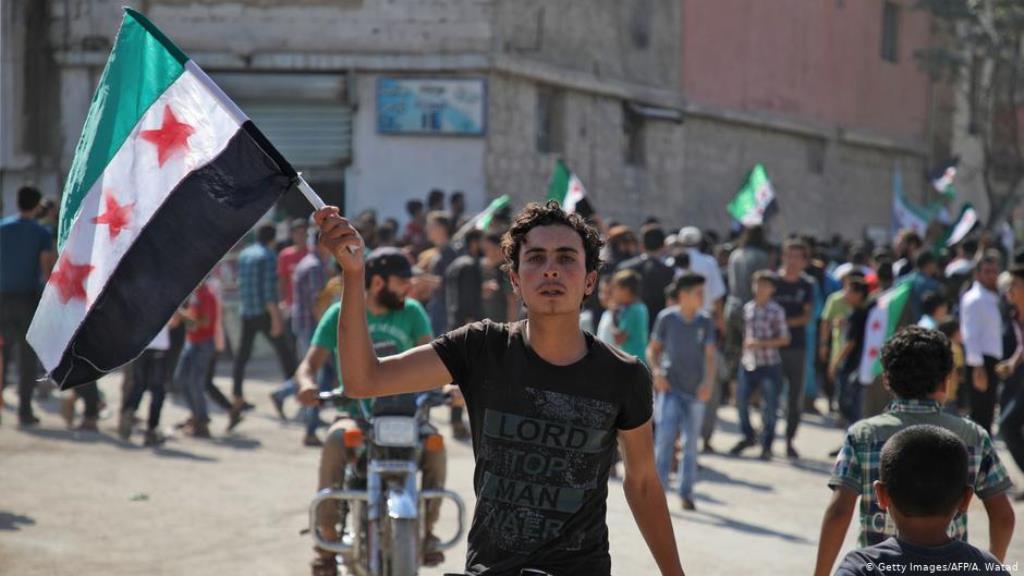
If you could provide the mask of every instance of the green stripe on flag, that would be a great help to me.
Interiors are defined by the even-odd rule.
[[[510,197],[506,194],[493,200],[485,210],[479,215],[475,225],[476,228],[480,230],[486,230],[489,228],[495,214],[509,205]]]
[[[903,317],[903,313],[914,285],[908,281],[891,289],[886,300],[887,314],[887,321],[886,334],[882,345],[889,340],[900,326]],[[881,355],[879,352],[872,365],[872,375],[876,378],[882,374]]]
[[[572,173],[563,161],[559,159],[556,162],[555,168],[550,180],[546,201],[556,200],[560,205],[564,203],[566,195],[567,195]]]
[[[159,97],[183,72],[188,57],[137,11],[126,9],[121,27],[90,106],[63,193],[58,236],[58,250],[63,247],[83,200],[144,114]]]

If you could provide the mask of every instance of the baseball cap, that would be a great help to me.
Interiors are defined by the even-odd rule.
[[[404,253],[396,248],[388,247],[383,248],[379,248],[371,252],[364,263],[364,268],[367,276],[379,275],[385,277],[396,276],[404,278],[410,278],[413,274],[412,266]]]
[[[699,228],[692,226],[682,227],[677,235],[677,242],[685,246],[695,246],[701,243],[702,239],[702,233]]]

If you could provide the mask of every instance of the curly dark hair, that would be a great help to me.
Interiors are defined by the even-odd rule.
[[[895,333],[882,349],[881,362],[889,387],[896,396],[905,399],[924,399],[944,384],[953,367],[953,359],[949,341],[945,335],[938,331],[909,325]]]
[[[544,204],[530,203],[516,216],[511,226],[502,238],[501,247],[505,262],[503,268],[507,271],[518,271],[520,251],[527,235],[532,229],[539,226],[564,225],[574,230],[581,238],[584,249],[586,270],[588,273],[599,269],[601,264],[600,251],[604,243],[595,227],[586,222],[580,214],[564,212],[557,201],[551,200]]]

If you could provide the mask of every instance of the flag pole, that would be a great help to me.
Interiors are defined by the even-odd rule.
[[[313,207],[316,212],[327,206],[326,205],[316,192],[312,189],[302,176],[301,172],[297,173],[299,191],[300,191]]]

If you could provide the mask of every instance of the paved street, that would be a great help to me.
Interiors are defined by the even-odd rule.
[[[307,503],[315,488],[318,450],[300,447],[301,425],[279,423],[267,398],[277,370],[266,362],[251,363],[247,394],[258,406],[233,435],[223,436],[224,415],[215,411],[214,441],[172,438],[159,450],[142,449],[140,434],[129,444],[117,440],[114,417],[101,421],[101,435],[65,431],[54,400],[43,404],[41,427],[22,432],[16,428],[14,387],[7,389],[0,438],[0,574],[21,576],[90,575],[307,575],[311,549],[309,537],[298,534],[305,527]],[[675,532],[688,574],[809,574],[812,568],[819,521],[830,491],[825,487],[830,461],[826,454],[841,441],[841,433],[818,419],[808,420],[797,441],[805,459],[792,464],[780,458],[771,463],[717,456],[703,458],[696,513],[682,513],[677,498],[670,499]],[[633,522],[618,482],[612,482],[608,510],[613,562],[616,574],[655,574],[654,565]],[[472,458],[469,446],[449,441],[449,487],[463,494],[472,510]],[[987,527],[980,503],[972,504],[971,540],[987,544]],[[723,410],[724,422],[716,443],[723,450],[736,439],[735,411]],[[429,576],[461,568],[465,544],[449,552],[443,568],[422,571]],[[100,385],[113,406],[119,401],[120,376],[104,379]],[[187,416],[181,404],[168,401],[163,419],[165,427]],[[1016,534],[1009,560],[1024,560],[1024,536]],[[228,363],[220,363],[218,385],[229,390]],[[449,535],[453,521],[447,508],[439,532]],[[846,546],[853,545],[855,530],[850,529]],[[1012,464],[1008,465],[1019,485],[1021,477]],[[1024,507],[1017,505],[1017,517],[1024,517]]]

